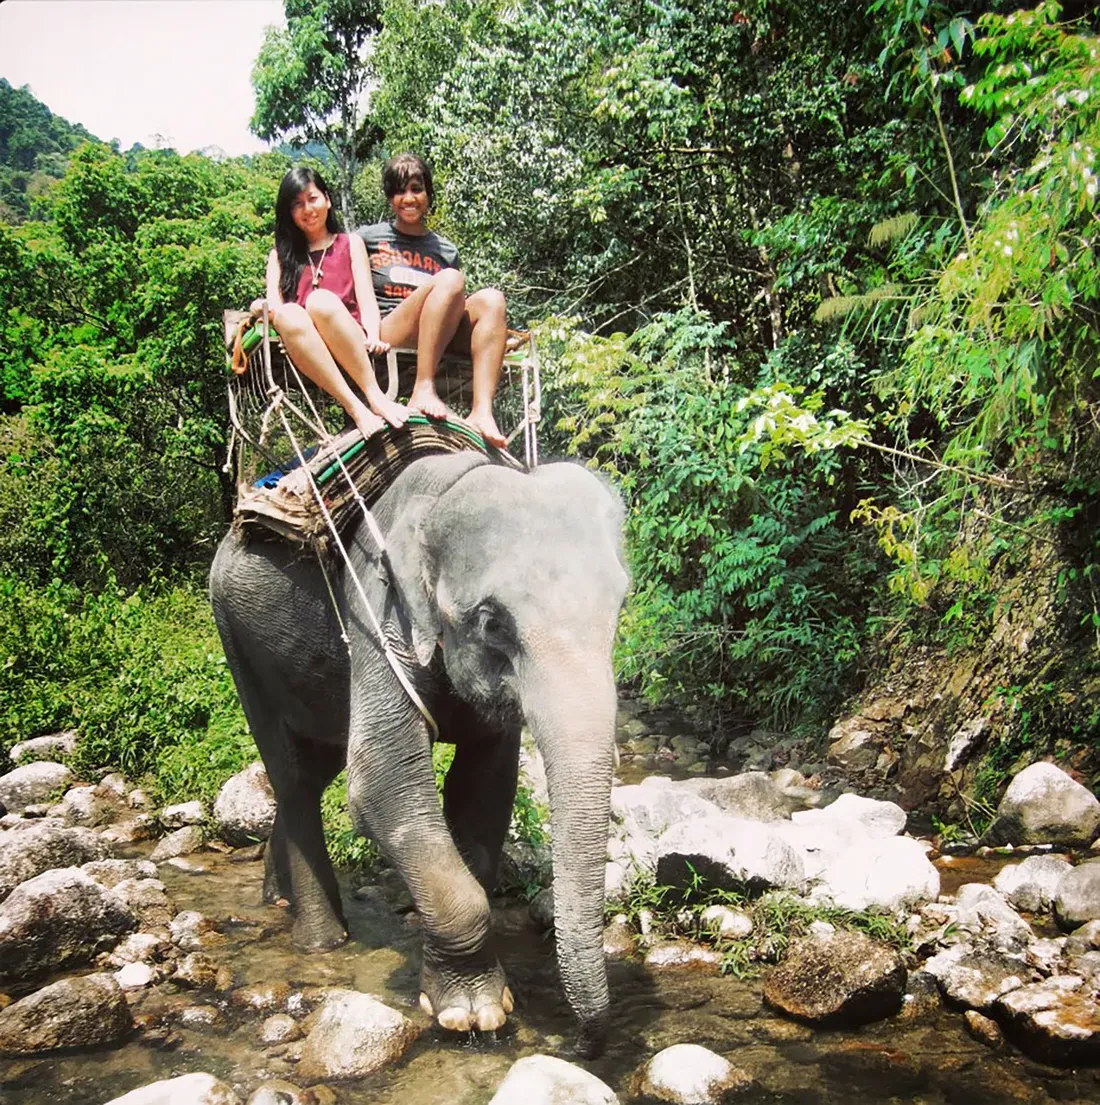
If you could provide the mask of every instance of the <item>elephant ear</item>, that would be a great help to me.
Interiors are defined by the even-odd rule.
[[[427,667],[435,650],[442,630],[435,594],[437,569],[428,547],[425,530],[431,509],[439,499],[434,495],[417,495],[411,498],[387,537],[387,556],[393,584],[411,625],[413,647],[419,664]]]

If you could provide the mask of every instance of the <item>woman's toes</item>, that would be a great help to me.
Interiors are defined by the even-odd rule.
[[[433,388],[429,385],[425,386],[415,385],[410,396],[409,407],[432,419],[446,419],[451,413]]]

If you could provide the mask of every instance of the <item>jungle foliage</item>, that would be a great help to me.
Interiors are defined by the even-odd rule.
[[[1099,19],[1090,5],[938,0],[673,0],[661,6],[600,0],[386,0],[355,35],[326,37],[319,17],[342,6],[287,4],[334,106],[348,88],[374,88],[345,133],[357,220],[377,218],[381,158],[414,147],[435,164],[438,226],[459,243],[471,284],[494,283],[508,294],[513,324],[536,324],[545,365],[545,451],[581,457],[608,473],[625,494],[635,583],[616,650],[620,675],[655,696],[705,702],[714,713],[822,731],[885,639],[975,640],[988,630],[998,578],[1024,564],[1029,540],[1057,541],[1067,551],[1064,608],[1094,666],[1099,633],[1097,150],[1100,146]],[[0,221],[0,575],[0,744],[73,722],[103,736],[95,754],[138,771],[171,761],[167,748],[196,750],[164,783],[192,770],[199,789],[238,756],[240,733],[197,585],[228,516],[220,311],[258,295],[283,155],[216,163],[200,156],[61,143],[43,120],[40,146],[68,159]],[[281,106],[274,43],[256,65],[271,133],[308,133]]]

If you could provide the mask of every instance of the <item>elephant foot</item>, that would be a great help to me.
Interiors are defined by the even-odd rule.
[[[330,914],[327,919],[320,921],[316,919],[300,916],[295,920],[292,931],[292,939],[296,950],[307,953],[330,951],[344,944],[348,938],[348,932],[344,921]]]
[[[455,1032],[494,1031],[503,1026],[514,1007],[513,994],[503,980],[503,973],[498,966],[491,978],[472,984],[465,980],[457,979],[448,981],[437,971],[425,965],[422,976],[421,1008],[429,1016],[433,1017],[442,1028]]]

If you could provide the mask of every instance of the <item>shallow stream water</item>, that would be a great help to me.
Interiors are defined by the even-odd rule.
[[[699,1043],[723,1055],[753,1076],[755,1086],[738,1100],[788,1105],[844,1105],[877,1102],[949,1105],[1088,1103],[1100,1102],[1100,1071],[1062,1071],[1033,1063],[1012,1050],[992,1051],[968,1037],[959,1014],[944,1012],[933,1022],[905,1023],[895,1019],[845,1033],[813,1030],[772,1014],[761,1002],[759,980],[739,981],[696,971],[651,972],[636,961],[611,962],[612,1022],[608,1052],[598,1060],[581,1063],[628,1100],[631,1073],[656,1052],[675,1043]],[[234,863],[215,853],[193,857],[207,872],[193,875],[165,865],[161,875],[179,909],[196,909],[222,924],[229,939],[207,953],[232,967],[238,984],[287,982],[292,991],[319,986],[343,986],[373,993],[426,1027],[427,1019],[418,1009],[419,936],[413,915],[399,915],[379,890],[358,898],[344,887],[352,940],[336,952],[307,957],[293,950],[286,910],[259,905],[263,863]],[[470,1041],[429,1028],[395,1069],[336,1087],[340,1103],[486,1105],[516,1058],[541,1051],[570,1059],[571,1020],[556,978],[552,943],[534,927],[524,906],[504,905],[494,913],[500,953],[516,997],[516,1013],[495,1040]],[[207,1071],[237,1086],[243,1097],[266,1077],[295,1081],[293,1065],[262,1047],[258,1033],[266,1013],[242,1012],[220,996],[221,1022],[203,1029],[174,1026],[175,1047],[159,1048],[134,1040],[117,1049],[8,1064],[0,1074],[0,1101],[8,1105],[98,1105],[139,1086],[192,1071]],[[134,1008],[138,1015],[210,1001],[209,995],[187,992],[169,998],[151,991]]]

